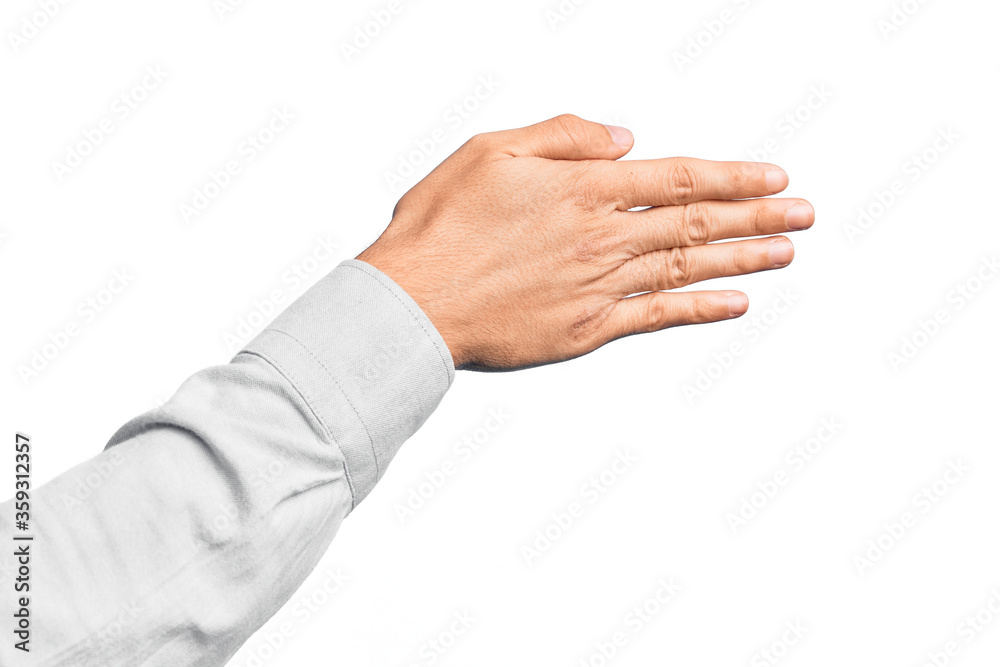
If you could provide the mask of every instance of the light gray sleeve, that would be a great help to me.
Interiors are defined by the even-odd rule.
[[[284,312],[227,365],[205,369],[188,379],[166,405],[129,421],[112,438],[102,453],[31,492],[30,574],[31,653],[15,650],[11,631],[18,563],[13,554],[14,500],[0,504],[0,536],[6,556],[0,563],[0,610],[5,621],[0,643],[0,666],[223,666],[244,641],[285,603],[319,561],[345,516],[372,490],[396,452],[436,408],[455,376],[451,356],[442,338],[414,301],[383,273],[362,262],[351,259],[339,265]],[[100,396],[81,397],[100,409]]]

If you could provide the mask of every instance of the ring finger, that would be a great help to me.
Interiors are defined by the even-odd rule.
[[[743,275],[756,272],[781,268],[790,264],[794,256],[794,248],[787,238],[780,236],[767,238],[684,247],[678,247],[650,252],[629,260],[620,267],[613,278],[617,280],[623,295],[674,289],[714,278]]]
[[[713,241],[752,236],[762,236],[806,229],[812,225],[815,219],[813,207],[803,199],[753,199],[736,201],[703,201],[681,206],[665,206],[621,213],[625,218],[623,224],[631,239],[632,250],[637,255],[669,248],[702,245]]]

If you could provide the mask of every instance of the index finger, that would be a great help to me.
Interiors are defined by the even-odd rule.
[[[608,200],[615,202],[620,209],[625,210],[640,206],[659,206],[680,205],[706,200],[732,200],[753,198],[776,194],[788,186],[788,177],[784,170],[772,164],[752,162],[720,162],[680,157],[650,160],[607,162],[602,172],[603,177],[597,186]]]

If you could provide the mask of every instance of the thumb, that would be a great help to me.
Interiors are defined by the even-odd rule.
[[[606,159],[616,160],[625,155],[632,148],[634,141],[632,133],[627,129],[584,120],[572,114],[564,114],[537,124],[518,129],[496,132],[494,136],[502,150],[515,157],[537,157],[558,160]]]

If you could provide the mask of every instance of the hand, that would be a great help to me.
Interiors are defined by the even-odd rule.
[[[681,325],[725,320],[742,315],[749,308],[746,295],[737,291],[663,292],[713,278],[739,275],[788,266],[795,250],[785,236],[718,243],[712,241],[808,229],[815,217],[810,204],[799,199],[751,199],[784,191],[789,179],[780,168],[762,163],[714,162],[683,158],[617,162],[633,145],[631,132],[565,115],[526,128],[476,135],[400,199],[386,232],[357,258],[385,272],[415,299],[437,328],[450,349],[456,367],[509,369],[560,361],[585,354],[617,338]]]

